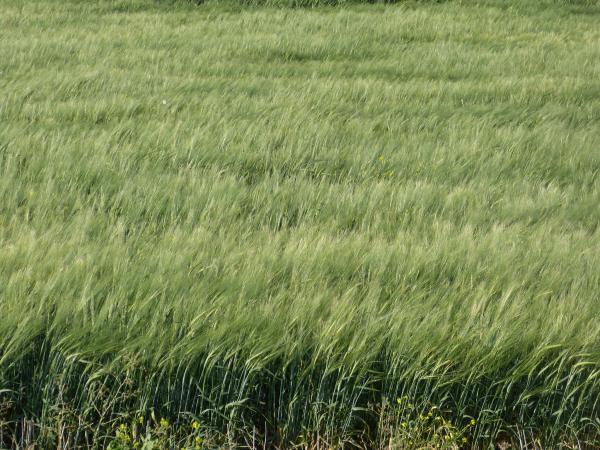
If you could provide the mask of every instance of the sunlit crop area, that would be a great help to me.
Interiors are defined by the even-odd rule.
[[[4,0],[0,2],[0,447],[36,445],[40,448],[367,448],[421,449],[440,448],[596,448],[600,434],[600,4],[549,0],[402,2],[393,5],[348,3],[314,8],[234,3],[138,0]]]

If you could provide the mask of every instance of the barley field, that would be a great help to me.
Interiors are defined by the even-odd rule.
[[[138,448],[417,449],[600,448],[600,4],[594,1],[522,0],[324,4],[320,1],[277,0],[265,3],[138,0],[1,0],[0,5],[0,448]]]

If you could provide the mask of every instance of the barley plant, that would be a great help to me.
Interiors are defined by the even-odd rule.
[[[219,448],[286,449],[600,449],[600,4],[594,1],[541,0],[403,1],[395,4],[348,2],[281,2],[138,0],[0,0],[0,448],[215,449]]]

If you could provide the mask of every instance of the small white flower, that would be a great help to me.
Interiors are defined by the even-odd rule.
[[[166,100],[162,100],[162,104],[165,105],[167,104],[167,101]]]

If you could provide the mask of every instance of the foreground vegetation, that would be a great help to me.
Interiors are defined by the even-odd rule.
[[[448,448],[497,446],[593,448],[599,438],[600,350],[600,32],[598,7],[589,2],[481,2],[409,3],[310,9],[247,8],[242,6],[142,1],[3,1],[0,5],[0,447],[36,443],[41,447],[292,447]]]

